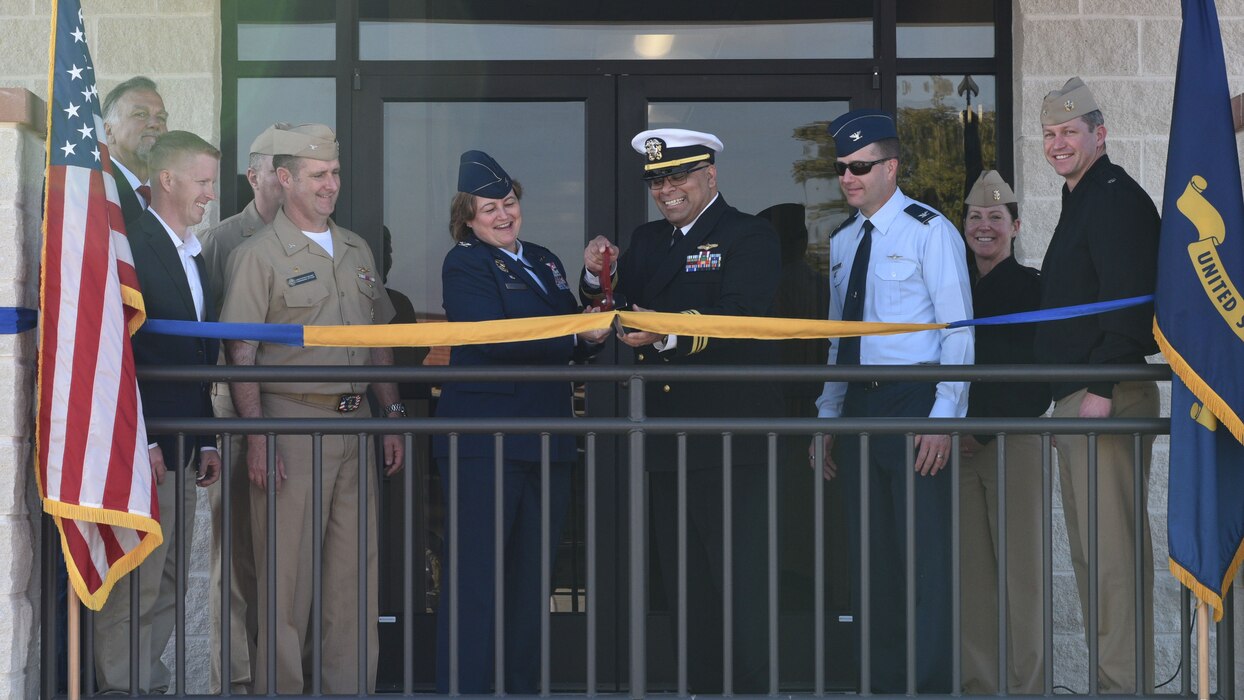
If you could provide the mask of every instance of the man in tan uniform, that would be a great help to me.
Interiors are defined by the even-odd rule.
[[[367,691],[374,689],[378,643],[377,620],[376,474],[371,471],[371,449],[361,456],[356,436],[324,435],[322,442],[322,639],[309,639],[312,602],[312,438],[305,435],[278,435],[274,470],[268,473],[265,435],[247,437],[247,464],[258,595],[259,637],[255,668],[255,692],[267,691],[267,634],[276,635],[275,688],[280,694],[309,692],[311,644],[322,642],[322,689],[325,694],[357,693],[358,689],[358,516],[360,460],[369,468],[366,495],[369,518],[367,538]],[[362,238],[330,221],[340,187],[338,144],[330,127],[310,123],[274,133],[274,165],[285,199],[273,222],[236,249],[229,262],[222,320],[227,322],[320,325],[384,324],[395,315],[371,252]],[[232,383],[231,389],[238,416],[249,418],[332,418],[371,417],[362,382],[300,382]],[[249,341],[227,341],[230,362],[236,365],[392,365],[390,348],[296,347]],[[393,383],[372,383],[371,390],[389,418],[405,414]],[[403,448],[400,438],[391,434],[383,439],[386,475],[402,468]],[[266,488],[276,488],[276,532],[267,532]],[[276,630],[267,630],[267,584],[276,586]],[[269,538],[276,550],[277,568],[270,576],[265,567]]]
[[[227,483],[208,490],[211,508],[214,556],[212,560],[210,592],[211,644],[210,693],[219,693],[221,688],[220,638],[223,517],[222,488],[230,489],[230,650],[231,662],[230,683],[235,694],[248,692],[253,681],[251,662],[255,657],[258,631],[255,609],[250,603],[258,598],[251,536],[245,440],[240,434],[230,438],[231,471]],[[218,317],[228,283],[227,260],[235,248],[272,222],[283,201],[283,193],[272,164],[274,132],[288,129],[290,125],[282,122],[265,129],[251,144],[247,175],[254,197],[242,212],[228,218],[202,235],[203,256],[213,284],[211,301]],[[237,418],[227,382],[213,384],[212,402],[214,415],[219,418]],[[222,352],[220,360],[225,364],[228,358]]]

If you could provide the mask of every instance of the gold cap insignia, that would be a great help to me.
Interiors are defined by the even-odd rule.
[[[1065,101],[1064,106],[1064,111],[1071,112],[1075,107],[1074,101],[1069,99]]]
[[[992,198],[995,202],[1001,200],[1001,194],[999,190],[993,189],[991,194]]]
[[[653,137],[646,140],[644,146],[646,155],[649,161],[652,162],[661,160],[664,143],[661,139]]]

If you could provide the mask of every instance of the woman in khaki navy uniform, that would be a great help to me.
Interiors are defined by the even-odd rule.
[[[994,434],[962,436],[960,482],[963,688],[968,693],[996,694],[998,690],[997,598],[998,460]],[[1042,592],[1041,443],[1038,435],[1013,434],[1006,437],[1005,469],[1007,552],[1008,693],[1038,694],[1042,693],[1044,660],[1042,609],[1038,604]],[[1012,244],[1020,228],[1017,200],[1012,190],[995,170],[982,173],[966,199],[965,239],[977,262],[972,282],[973,312],[980,318],[1033,310],[1040,305],[1040,273],[1015,261]],[[1050,405],[1049,385],[976,382],[970,388],[967,417],[993,418],[1042,416]],[[1033,349],[1034,324],[975,327],[976,364],[1035,364]]]
[[[479,321],[572,314],[580,311],[563,264],[551,250],[520,239],[522,189],[493,158],[480,151],[467,151],[461,155],[457,193],[452,201],[450,229],[456,244],[447,254],[442,269],[443,303],[448,322]],[[458,438],[457,486],[458,540],[447,555],[458,557],[458,591],[444,585],[437,616],[437,692],[449,692],[449,612],[457,598],[459,691],[470,695],[491,692],[494,675],[494,472],[495,448],[492,434],[462,434]],[[540,675],[540,612],[549,602],[541,599],[541,437],[536,434],[511,434],[504,439],[504,623],[505,693],[535,695]],[[446,382],[437,405],[437,417],[572,417],[572,386],[568,381],[528,382]],[[604,330],[543,340],[452,347],[450,366],[564,365],[591,355],[610,331]],[[570,473],[577,454],[574,435],[556,434],[550,437],[549,544],[555,554],[570,496]],[[445,485],[451,468],[448,437],[435,435],[432,450]],[[448,487],[444,488],[446,513],[450,512]]]
[[[274,134],[274,165],[286,199],[272,223],[238,247],[231,256],[222,322],[315,325],[385,324],[395,315],[370,249],[364,239],[329,220],[341,185],[336,137],[328,127],[311,123]],[[354,435],[322,436],[322,629],[323,691],[328,694],[357,693],[358,567],[359,440]],[[280,694],[310,691],[309,640],[312,594],[312,438],[291,433],[276,438],[277,529],[273,536],[277,551],[276,592],[276,688]],[[239,416],[247,418],[370,418],[366,382],[327,381],[232,383],[231,391]],[[259,640],[255,671],[255,693],[268,690],[267,667],[267,469],[265,436],[251,435],[247,447],[253,539],[258,587]],[[225,341],[233,365],[392,365],[390,348],[303,347],[248,341]],[[377,625],[376,481],[369,448],[367,489],[368,529],[367,542],[367,691],[374,688],[378,644]],[[370,388],[388,417],[405,415],[393,383],[371,383]],[[387,475],[402,468],[402,441],[395,435],[383,437]]]

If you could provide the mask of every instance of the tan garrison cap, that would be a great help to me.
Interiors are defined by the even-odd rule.
[[[273,155],[285,155],[309,158],[326,161],[337,159],[339,154],[339,146],[332,128],[322,124],[303,124],[290,127],[286,130],[276,130],[273,134]]]
[[[997,171],[989,170],[982,173],[973,186],[965,200],[965,204],[986,207],[1017,202],[1017,198],[1011,188]]]
[[[1087,85],[1078,77],[1071,77],[1062,88],[1052,91],[1046,95],[1043,101],[1040,118],[1042,126],[1048,126],[1061,124],[1099,109],[1096,100]]]
[[[250,154],[274,155],[276,146],[275,141],[275,134],[280,131],[290,130],[291,126],[288,122],[277,122],[266,129],[258,135],[252,143],[249,152]]]

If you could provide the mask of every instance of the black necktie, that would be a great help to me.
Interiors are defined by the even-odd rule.
[[[681,238],[682,238],[683,234],[680,228],[674,225],[671,235],[669,243],[669,248],[673,248]]]
[[[863,235],[856,252],[851,271],[843,304],[843,321],[862,321],[867,284],[867,274],[871,251],[871,233],[874,227],[870,220],[865,220],[863,227]],[[837,365],[860,365],[860,337],[841,338],[837,360]]]

